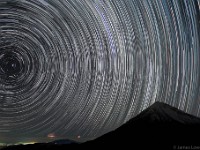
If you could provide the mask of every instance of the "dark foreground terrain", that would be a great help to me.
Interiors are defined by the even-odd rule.
[[[140,149],[161,149],[159,150],[168,149],[200,149],[200,142],[199,138],[200,134],[200,118],[194,117],[164,103],[157,102],[142,112],[137,116],[126,123],[117,129],[102,136],[94,140],[79,144],[77,143],[64,144],[48,143],[41,143],[30,145],[12,146],[4,148],[4,150],[8,150],[12,149],[19,150],[25,150],[48,149],[46,150],[55,149],[70,149],[79,148],[77,149],[86,148],[90,148],[94,149],[99,148],[109,148],[106,146],[110,146],[113,148],[119,146],[118,148],[128,149],[130,147],[137,150]]]

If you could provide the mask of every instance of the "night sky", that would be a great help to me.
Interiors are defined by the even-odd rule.
[[[0,143],[33,142],[41,142],[56,139],[70,138],[83,141],[95,138],[118,127],[136,115],[156,101],[164,102],[195,116],[200,116],[200,0],[194,0],[79,0],[0,0]]]

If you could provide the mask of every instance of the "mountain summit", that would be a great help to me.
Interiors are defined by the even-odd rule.
[[[197,137],[200,135],[200,118],[187,114],[182,111],[167,104],[159,102],[155,102],[155,103],[143,111],[138,115],[120,127],[115,130],[108,133],[94,140],[84,143],[87,145],[100,145],[98,146],[107,145],[121,145],[137,147],[149,149],[152,148],[165,149],[175,149],[181,146],[185,146],[193,144],[196,145],[200,145],[199,141]]]
[[[186,113],[180,110],[165,103],[159,102],[155,102],[155,103],[143,111],[137,116],[131,120],[129,121],[136,121],[143,122],[151,124],[163,123],[170,124],[170,123],[174,124],[191,125],[200,125],[200,118],[194,116]]]

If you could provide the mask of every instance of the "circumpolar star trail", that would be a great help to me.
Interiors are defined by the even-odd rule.
[[[200,0],[158,0],[152,1],[146,0],[32,0],[0,0],[0,142],[14,142],[28,139],[48,138],[50,134],[58,138],[64,137],[88,139],[94,138],[118,127],[136,115],[156,101],[165,102],[195,116],[200,116],[199,110],[200,102]]]

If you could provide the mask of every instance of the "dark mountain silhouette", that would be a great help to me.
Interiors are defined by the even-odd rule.
[[[73,140],[63,139],[59,139],[61,140],[56,140],[48,143],[51,144],[63,145],[72,144],[79,144],[79,143]]]
[[[200,134],[200,118],[190,115],[171,106],[167,104],[159,102],[157,102],[145,110],[140,113],[140,114],[123,125],[115,130],[104,135],[92,141],[87,142],[82,145],[93,145],[106,146],[104,145],[127,146],[136,147],[142,149],[142,148],[149,149],[173,149],[184,148],[180,146],[200,146],[200,142],[199,138],[197,138]]]
[[[151,106],[129,121],[120,127],[115,130],[108,133],[94,140],[90,141],[80,144],[76,144],[74,143],[66,145],[59,144],[55,144],[56,142],[49,144],[34,144],[29,147],[21,146],[13,149],[23,149],[21,150],[28,149],[60,149],[68,149],[73,148],[76,146],[80,148],[84,147],[91,148],[105,148],[108,146],[112,146],[114,147],[119,146],[119,148],[126,148],[131,147],[131,149],[157,149],[161,150],[166,149],[191,149],[200,146],[200,142],[199,138],[200,132],[200,118],[190,115],[171,106],[160,102],[156,102]],[[11,147],[5,149],[11,149]]]

